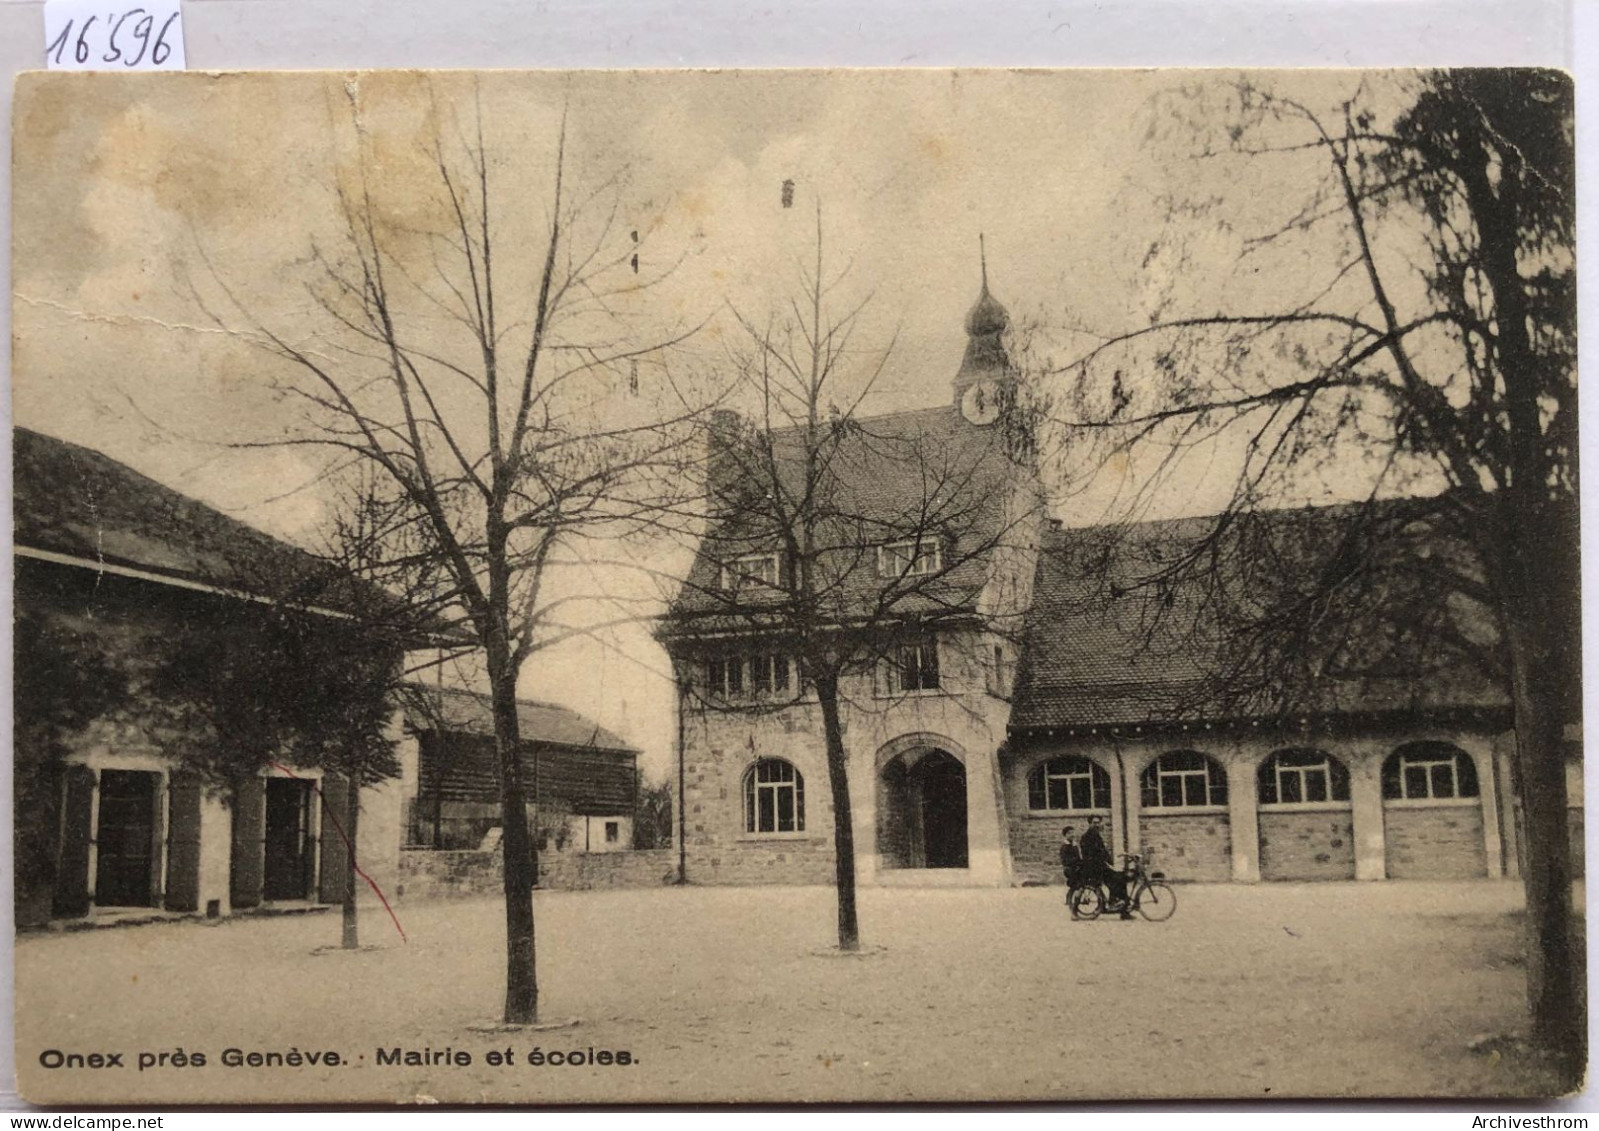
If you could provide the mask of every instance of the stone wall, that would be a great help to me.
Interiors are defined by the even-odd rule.
[[[1060,830],[1070,824],[1080,839],[1087,826],[1087,814],[1052,814],[1047,817],[1012,816],[1010,822],[1010,839],[1015,882],[1024,886],[1065,884],[1059,860]],[[1108,813],[1099,813],[1104,819],[1102,830],[1106,843],[1115,851],[1117,831]]]
[[[1263,810],[1259,813],[1261,878],[1267,880],[1346,880],[1355,877],[1355,855],[1352,811],[1347,808],[1329,809]]]
[[[1172,880],[1208,882],[1229,881],[1232,877],[1230,826],[1226,813],[1166,813],[1147,809],[1140,816],[1140,838],[1144,854],[1149,858],[1151,869],[1162,871]]]
[[[567,891],[658,887],[675,883],[678,857],[675,848],[664,849],[563,853],[549,858],[541,857],[540,888]]]
[[[465,898],[494,894],[502,891],[501,856],[500,851],[404,849],[401,853],[398,883],[395,892],[395,899],[418,900]]]
[[[664,886],[676,880],[677,853],[673,848],[638,851],[586,853],[580,852],[540,853],[540,889],[565,891]],[[396,899],[423,900],[472,898],[499,894],[502,890],[502,849],[446,851],[408,848],[401,853]]]
[[[1386,870],[1389,879],[1444,879],[1479,878],[1487,875],[1481,807],[1474,799],[1466,804],[1407,806],[1388,803],[1385,807]]]

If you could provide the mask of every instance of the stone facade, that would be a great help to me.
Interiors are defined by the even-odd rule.
[[[872,673],[859,673],[841,691],[842,722],[851,759],[850,778],[858,876],[861,882],[905,882],[914,873],[923,880],[999,884],[1010,880],[1010,842],[1003,816],[998,751],[1003,739],[1009,703],[1000,692],[1009,669],[994,664],[994,647],[1004,645],[985,632],[947,635],[940,640],[941,687],[938,692],[886,695]],[[684,706],[684,822],[689,882],[709,884],[830,884],[834,879],[832,814],[820,708],[812,699],[744,711],[710,703]],[[965,869],[894,867],[896,825],[878,819],[887,802],[886,776],[935,752],[942,752],[957,761],[966,787]],[[750,832],[745,807],[746,781],[752,767],[762,758],[779,758],[795,767],[803,786],[804,827],[790,832]]]

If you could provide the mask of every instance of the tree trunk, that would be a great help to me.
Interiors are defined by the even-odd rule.
[[[856,901],[855,860],[851,801],[849,786],[847,760],[839,714],[837,675],[827,675],[815,680],[824,723],[826,754],[831,793],[834,833],[838,931],[838,946],[845,951],[858,951],[860,944]]]
[[[1562,1059],[1574,1084],[1585,1061],[1586,1032],[1581,965],[1574,951],[1572,878],[1563,733],[1563,698],[1557,691],[1559,675],[1542,670],[1523,643],[1513,639],[1511,647],[1517,766],[1523,808],[1526,857],[1523,873],[1526,906],[1527,984],[1533,1041]]]
[[[536,860],[528,824],[525,789],[523,785],[514,675],[505,665],[493,665],[490,672],[496,747],[501,779],[503,879],[507,937],[507,959],[504,1021],[508,1024],[530,1024],[538,1021],[538,998],[533,901],[532,894],[536,876]]]
[[[1522,492],[1509,492],[1493,526],[1502,533],[1497,581],[1501,625],[1509,658],[1518,775],[1524,816],[1527,983],[1532,1039],[1542,1049],[1560,1058],[1568,1084],[1575,1087],[1586,1061],[1585,988],[1582,963],[1574,950],[1572,878],[1564,740],[1565,723],[1580,717],[1579,651],[1573,620],[1578,615],[1579,561],[1574,520]]]
[[[359,948],[357,897],[357,856],[356,849],[360,801],[360,784],[358,776],[353,775],[347,785],[344,836],[346,857],[345,889],[342,902],[342,948],[355,949]],[[327,839],[324,835],[324,852],[328,847]]]

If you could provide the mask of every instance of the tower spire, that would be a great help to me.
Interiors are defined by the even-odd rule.
[[[968,386],[982,380],[1007,382],[1014,377],[1002,341],[1002,335],[1009,325],[1009,316],[1005,309],[990,293],[987,272],[985,235],[979,232],[980,273],[980,292],[965,321],[965,327],[968,337],[967,349],[954,383],[957,401]]]

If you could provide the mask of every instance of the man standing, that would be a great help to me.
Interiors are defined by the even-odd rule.
[[[1072,826],[1068,825],[1062,828],[1062,839],[1059,851],[1060,861],[1065,878],[1067,891],[1066,898],[1069,904],[1071,890],[1080,884],[1083,870],[1083,856]]]
[[[1108,889],[1110,901],[1106,909],[1119,909],[1121,919],[1130,919],[1131,915],[1127,905],[1127,885],[1125,876],[1114,866],[1114,859],[1103,838],[1101,816],[1089,816],[1087,829],[1082,838],[1080,848],[1083,865],[1085,883],[1101,883]]]

